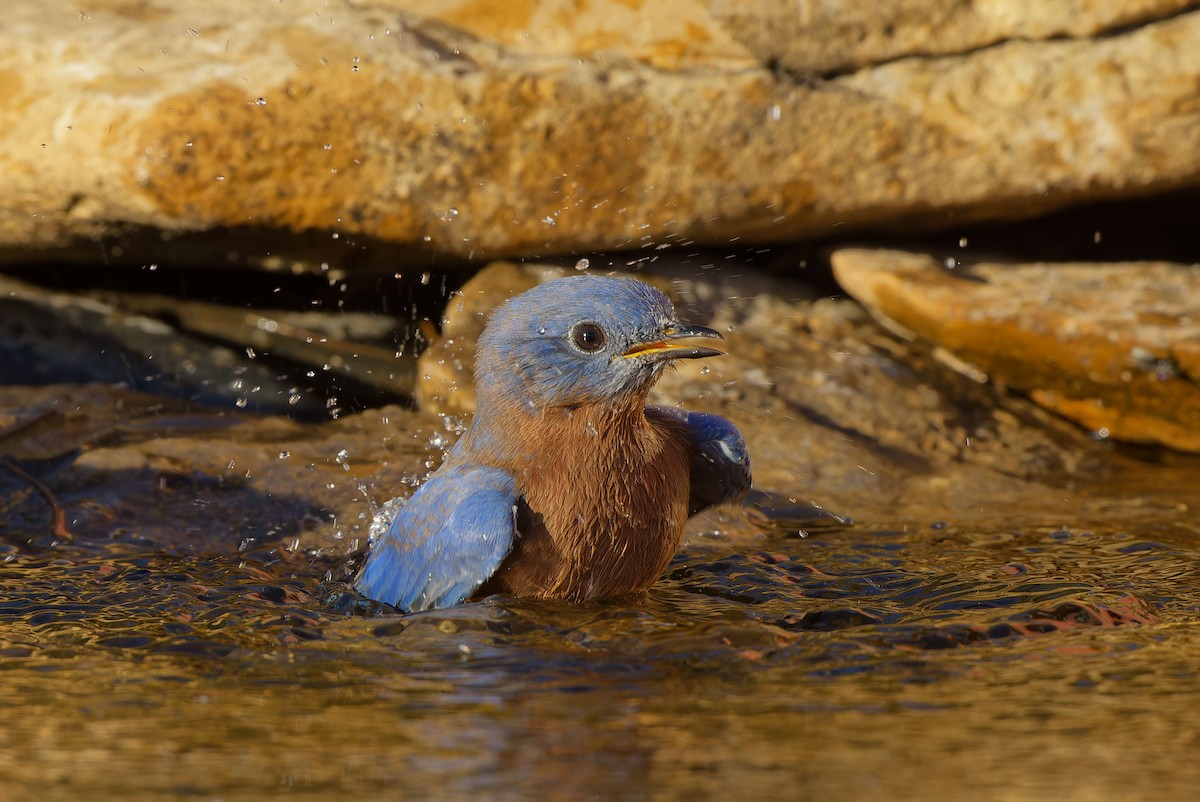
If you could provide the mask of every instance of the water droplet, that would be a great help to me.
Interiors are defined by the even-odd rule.
[[[238,397],[235,401],[235,405],[239,408],[244,408],[248,405],[248,400],[244,397]]]
[[[945,269],[950,270],[954,270],[957,265],[957,260],[952,257],[949,257],[944,260]]]
[[[958,244],[960,248],[966,248],[968,245],[968,237],[961,237]]]
[[[330,143],[325,143],[322,148],[326,151],[331,151],[332,149],[332,144]]]
[[[584,271],[588,269],[590,265],[590,260],[586,257],[578,260],[575,265],[575,268],[580,271]]]
[[[255,102],[256,105],[263,106],[267,105],[267,100],[263,97],[258,97]]]
[[[290,458],[290,452],[285,450],[278,453],[278,459],[283,460]]]
[[[546,327],[544,326],[538,326],[537,331],[538,335],[545,335],[547,331]]]
[[[778,104],[774,104],[771,109],[770,115],[773,122],[778,122],[781,118],[781,106]]]
[[[555,221],[553,217],[549,215],[542,219],[544,223],[549,226],[555,226]]]
[[[419,280],[421,285],[428,285],[432,275],[428,272],[426,272],[421,275]]]
[[[703,375],[710,373],[711,369],[709,366],[701,366],[700,369],[700,373]]]

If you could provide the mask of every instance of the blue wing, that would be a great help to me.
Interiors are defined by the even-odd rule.
[[[693,447],[690,473],[691,483],[689,503],[689,516],[708,507],[742,500],[751,487],[751,475],[749,454],[745,442],[737,428],[728,420],[716,415],[699,412],[690,412],[674,407],[647,407],[660,413],[685,422],[689,428]]]
[[[497,568],[511,549],[515,537],[516,483],[510,474],[498,468],[477,465],[456,467],[438,471],[407,501],[382,537],[377,540],[354,584],[363,595],[410,612],[456,605],[468,598]]]
[[[741,501],[750,490],[752,481],[748,449],[738,429],[728,420],[719,416],[700,412],[688,412],[687,419],[694,446],[691,464],[691,489],[689,501],[689,514],[694,514],[710,506]]]

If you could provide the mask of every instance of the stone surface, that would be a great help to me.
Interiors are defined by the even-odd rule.
[[[757,538],[763,530],[795,534],[819,526],[814,507],[876,527],[927,527],[942,521],[1004,529],[1015,510],[1022,520],[1060,526],[1065,509],[1073,524],[1183,515],[1176,488],[1194,483],[1195,465],[1185,466],[1165,498],[1152,485],[1135,490],[1130,480],[1153,485],[1165,470],[1150,473],[1029,401],[949,369],[921,341],[903,342],[888,334],[852,299],[815,299],[805,287],[737,265],[665,266],[650,279],[671,291],[684,317],[725,331],[725,356],[681,365],[663,375],[650,401],[719,413],[735,421],[747,438],[755,471],[751,507],[710,510],[688,523],[688,541],[707,549],[731,538]],[[469,370],[455,378],[464,400],[448,412],[384,407],[315,424],[234,411],[203,410],[161,397],[100,385],[0,386],[0,541],[22,542],[45,531],[50,512],[48,500],[7,464],[40,480],[66,512],[66,524],[77,540],[117,540],[196,553],[227,553],[246,544],[294,543],[341,559],[361,549],[377,506],[410,493],[463,431],[470,392]],[[500,265],[482,273],[472,289],[450,306],[446,328],[458,347],[469,346],[488,307],[529,282],[554,273],[544,267]],[[1137,505],[1113,510],[1103,487],[1142,494]]]
[[[415,360],[371,343],[385,340],[402,325],[392,317],[380,314],[249,309],[143,293],[95,292],[89,294],[60,292],[0,275],[0,384],[28,384],[108,382],[204,404],[309,418],[336,417],[344,408],[339,396],[354,396],[356,407],[394,402],[412,396]]]
[[[730,0],[710,0],[705,4],[724,30],[763,63],[774,63],[784,70],[799,73],[845,72],[909,56],[943,56],[967,52],[1010,40],[1040,41],[1055,38],[1088,38],[1162,18],[1199,5],[1195,0],[1061,0],[1052,3],[1041,0],[892,0],[886,3],[839,0],[810,0],[801,4],[790,0],[760,0],[752,4]]]
[[[1035,401],[1091,429],[1122,440],[1162,444],[1184,450],[1200,452],[1200,266],[1163,263],[1054,264],[971,264],[950,269],[930,256],[889,251],[841,250],[833,255],[835,275],[844,288],[879,317],[900,326],[944,349],[964,372],[1030,392]]]
[[[682,319],[713,326],[726,334],[724,357],[680,364],[664,375],[651,394],[650,401],[725,414],[743,429],[753,457],[756,490],[772,498],[824,507],[844,515],[905,515],[925,504],[969,516],[979,498],[1019,497],[1035,481],[1062,482],[1095,468],[1098,455],[1086,438],[1034,406],[944,367],[921,345],[904,346],[888,336],[851,300],[814,299],[806,287],[743,267],[690,266],[655,263],[655,274],[637,274],[671,294]],[[544,266],[497,263],[477,274],[448,305],[442,336],[420,358],[418,391],[422,409],[462,421],[475,404],[471,370],[474,343],[491,308],[516,292],[571,271]]]
[[[867,4],[766,4],[751,14],[735,3],[605,1],[578,13],[564,1],[510,4],[406,2],[173,3],[102,0],[86,8],[53,0],[7,8],[0,39],[0,167],[7,179],[0,210],[0,259],[56,258],[90,262],[251,263],[296,270],[390,269],[419,249],[465,259],[632,248],[649,244],[771,241],[879,225],[942,226],[965,220],[1020,217],[1087,199],[1129,196],[1198,182],[1200,113],[1194,90],[1200,73],[1200,14],[1183,1],[900,3],[883,15]],[[849,60],[858,70],[822,81],[797,73],[841,70]],[[843,59],[796,53],[851,53]]]

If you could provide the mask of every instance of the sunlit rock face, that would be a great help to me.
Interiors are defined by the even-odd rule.
[[[935,343],[948,362],[969,375],[1024,390],[1038,403],[1105,436],[1136,442],[1164,444],[1180,450],[1200,451],[1200,267],[1158,262],[1095,264],[1014,264],[938,262],[929,256],[891,251],[842,250],[833,255],[834,270],[841,285],[880,318]]]
[[[40,250],[86,262],[101,260],[93,238],[117,238],[104,255],[118,263],[153,255],[191,263],[244,259],[270,267],[374,267],[408,246],[462,258],[622,249],[653,243],[727,243],[735,237],[766,241],[885,225],[944,226],[949,222],[1020,217],[1088,199],[1130,196],[1197,183],[1200,153],[1192,146],[1200,121],[1193,90],[1200,75],[1200,12],[1181,0],[1114,0],[1106,3],[960,2],[827,3],[623,2],[596,2],[581,12],[565,0],[504,4],[426,1],[243,3],[96,2],[86,8],[53,0],[7,8],[0,40],[0,168],[7,180],[0,206],[0,255]]]

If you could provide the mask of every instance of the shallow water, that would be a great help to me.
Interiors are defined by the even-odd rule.
[[[85,539],[38,552],[9,546],[0,565],[0,660],[7,711],[0,739],[5,798],[250,799],[277,792],[300,798],[674,799],[777,798],[1190,799],[1200,774],[1193,758],[1200,740],[1200,585],[1196,519],[1185,503],[1188,472],[1174,485],[1158,481],[1155,498],[1092,498],[1090,509],[1156,510],[1133,526],[1073,528],[1019,516],[968,529],[936,522],[902,531],[872,524],[805,526],[778,508],[721,518],[694,521],[687,545],[645,603],[575,606],[494,598],[446,611],[399,617],[349,603],[336,559],[271,547],[232,556],[181,555],[146,549],[138,540]]]

